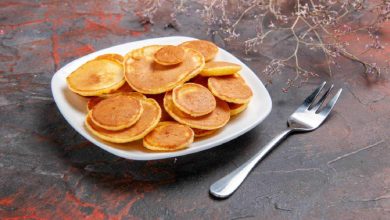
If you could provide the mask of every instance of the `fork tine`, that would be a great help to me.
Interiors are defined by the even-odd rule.
[[[327,117],[333,108],[337,101],[342,91],[342,89],[339,89],[335,96],[334,96],[324,108],[321,112],[318,113],[322,115],[326,117]]]
[[[310,94],[298,108],[297,110],[302,110],[300,111],[306,110],[308,109],[318,95],[321,91],[325,85],[326,83],[326,81],[324,81],[318,88],[314,90],[312,94]]]
[[[330,92],[334,86],[333,83],[330,87],[315,105],[311,110],[312,111],[316,112],[321,106],[327,97],[330,93]]]

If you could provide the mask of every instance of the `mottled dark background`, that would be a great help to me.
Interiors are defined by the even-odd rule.
[[[384,74],[376,84],[366,80],[363,67],[359,64],[340,58],[340,67],[331,78],[324,73],[298,88],[291,88],[287,94],[281,91],[294,69],[288,69],[267,86],[273,100],[273,110],[269,117],[259,126],[242,136],[217,148],[189,156],[172,159],[144,162],[124,160],[108,153],[88,142],[69,126],[59,112],[53,100],[50,90],[50,80],[56,70],[74,59],[94,51],[118,44],[154,37],[183,35],[212,40],[241,59],[263,78],[261,73],[269,59],[266,54],[246,55],[241,47],[236,44],[223,42],[219,36],[207,36],[207,27],[198,16],[178,15],[177,25],[169,25],[169,15],[163,12],[157,16],[153,25],[140,19],[132,9],[133,5],[124,1],[63,0],[58,1],[2,0],[0,4],[0,205],[0,219],[105,219],[109,218],[116,219],[390,219],[390,83]],[[344,91],[330,119],[315,132],[297,135],[289,138],[256,168],[238,191],[228,200],[216,201],[209,196],[208,189],[211,184],[247,159],[276,134],[284,128],[287,117],[316,85],[323,80],[335,83],[336,87],[343,87]],[[365,54],[369,58],[380,62],[390,56],[388,47],[378,52]],[[390,42],[390,25],[386,25],[380,34],[384,43]],[[198,5],[194,4],[187,13],[194,14]],[[309,55],[303,54],[308,62],[316,58]],[[361,35],[361,41],[368,40],[367,36]],[[277,43],[289,40],[281,37]],[[351,48],[358,47],[358,43],[354,43]]]

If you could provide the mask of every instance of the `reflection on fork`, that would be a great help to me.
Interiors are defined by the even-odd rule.
[[[330,100],[323,108],[322,105],[330,93],[333,87],[333,84],[328,88],[319,100],[315,102],[316,99],[323,89],[326,83],[324,81],[314,92],[307,97],[304,101],[287,120],[288,128],[274,138],[255,155],[245,163],[232,172],[211,185],[210,189],[210,193],[217,198],[226,198],[232,194],[237,189],[260,160],[261,160],[281,141],[288,135],[294,132],[305,132],[312,131],[319,127],[323,123],[330,113],[337,101],[343,89],[339,89],[337,93]]]

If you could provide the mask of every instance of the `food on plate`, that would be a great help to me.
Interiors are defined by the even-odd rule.
[[[124,57],[119,54],[105,54],[98,56],[94,59],[96,60],[101,59],[107,59],[117,61],[121,63],[123,62],[124,58]]]
[[[181,47],[169,45],[168,46],[164,46],[158,50],[157,51],[154,55],[154,61],[158,63],[159,64],[168,66],[171,65],[179,64],[179,63],[183,62],[185,54],[185,50]]]
[[[192,128],[192,129],[194,132],[194,134],[196,138],[208,136],[214,134],[217,130],[218,129],[212,130],[207,130]]]
[[[205,87],[199,84],[193,83],[185,83],[185,84],[175,87],[172,92],[172,99],[175,106],[183,112],[195,117],[202,116],[207,114],[213,111],[216,107],[216,102],[215,98],[211,92]]]
[[[213,94],[217,97],[225,101],[238,104],[244,104],[249,102],[252,96],[252,91],[241,76],[237,74],[234,75],[213,77],[208,78],[208,87]]]
[[[78,94],[84,96],[96,96],[101,95],[105,93],[109,93],[116,90],[122,86],[125,82],[124,77],[123,66],[119,62],[111,60],[105,59],[99,59],[90,61],[84,64],[78,68],[67,77],[67,82],[69,89]]]
[[[125,94],[134,98],[141,99],[146,99],[146,96],[141,93],[135,92],[117,92],[118,90],[113,93],[106,94],[99,96],[95,96],[90,98],[87,103],[87,109],[90,110],[101,101],[107,98],[119,95]]]
[[[204,68],[203,69],[200,73],[201,76],[218,76],[231,75],[236,73],[241,70],[241,66],[240,65],[228,62],[220,61],[211,61],[206,63]]]
[[[240,65],[223,61],[213,61],[218,52],[218,47],[213,43],[202,40],[193,40],[177,45],[150,45],[130,51],[124,56],[119,54],[111,53],[100,55],[80,66],[67,77],[67,83],[70,90],[82,96],[90,96],[87,105],[88,113],[85,120],[85,126],[90,133],[103,140],[113,143],[125,143],[143,139],[144,148],[154,151],[173,151],[190,147],[195,138],[211,136],[224,127],[229,121],[231,117],[240,113],[246,109],[252,96],[252,91],[238,72],[242,69]]]
[[[154,45],[138,49],[134,51],[130,52],[130,54],[126,56],[124,63],[125,69],[125,77],[130,86],[137,91],[146,94],[159,94],[171,90],[178,85],[182,84],[198,74],[204,66],[204,58],[200,53],[188,48],[184,48],[185,53],[183,62],[176,65],[168,66],[160,65],[154,61],[154,53],[164,46],[159,45]]]
[[[228,103],[230,110],[230,115],[232,116],[237,115],[242,112],[247,108],[248,104],[249,103],[240,104],[232,103]]]
[[[111,131],[100,127],[93,123],[93,122],[88,115],[85,122],[86,127],[91,133],[104,140],[115,143],[125,143],[141,139],[151,131],[157,125],[160,120],[161,116],[161,110],[157,102],[153,99],[148,98],[146,99],[141,99],[141,103],[143,107],[143,111],[139,119],[135,124],[128,128],[123,129],[118,131]]]
[[[98,126],[107,130],[115,131],[130,127],[138,121],[143,111],[141,100],[133,97],[129,95],[122,94],[107,98],[101,101],[93,107],[89,113],[89,116],[93,123]]]
[[[188,41],[181,44],[180,45],[180,46],[193,49],[201,53],[204,57],[206,62],[210,61],[210,60],[214,59],[218,52],[218,47],[213,43],[208,41],[202,40],[194,40],[192,41]]]
[[[177,121],[183,124],[189,125],[190,127],[195,128],[207,130],[212,130],[217,129],[222,127],[229,121],[230,117],[230,110],[228,104],[224,101],[216,99],[216,108],[210,113],[206,115],[198,117],[194,117],[190,115],[183,112],[174,105],[172,98],[172,92],[170,91],[165,94],[164,101],[164,107],[167,112]]]
[[[189,146],[193,142],[194,138],[194,132],[189,126],[185,125],[175,122],[161,122],[150,132],[144,137],[143,142],[143,146],[151,150],[160,151],[173,151],[185,148]]]

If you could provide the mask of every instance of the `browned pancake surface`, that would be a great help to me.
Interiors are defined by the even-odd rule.
[[[194,117],[187,114],[183,112],[174,105],[172,98],[172,92],[166,92],[164,99],[164,106],[166,110],[175,120],[179,122],[190,126],[190,127],[202,129],[207,130],[213,130],[222,127],[229,121],[230,117],[230,110],[226,102],[218,99],[216,99],[216,108],[210,113],[206,115],[198,117]]]
[[[164,122],[157,125],[157,127],[152,130],[149,134],[145,136],[143,142],[145,147],[152,150],[167,151],[172,151],[184,148],[193,142],[194,137],[194,133],[190,127],[176,122]]]
[[[201,54],[191,49],[185,48],[185,54],[183,62],[176,65],[166,66],[154,62],[153,54],[163,46],[155,45],[139,49],[130,53],[125,60],[125,77],[130,86],[136,91],[147,94],[156,94],[171,90],[176,86],[183,83],[198,74],[204,66],[204,59]]]
[[[100,95],[106,93],[108,93],[120,87],[124,84],[123,66],[116,61],[105,59],[98,60],[93,60],[86,63],[81,66],[69,75],[67,78],[68,87],[73,91],[81,95],[88,96]]]
[[[208,80],[208,86],[211,92],[217,97],[228,102],[236,103],[239,104],[243,104],[249,102],[253,94],[250,88],[242,78],[238,75],[230,75],[228,76],[210,77]]]
[[[126,95],[118,95],[106,99],[99,102],[91,111],[91,118],[93,122],[97,125],[109,130],[118,130],[129,127],[137,121],[141,115],[143,110],[140,100],[131,97]]]
[[[183,62],[185,54],[185,52],[183,49],[183,48],[177,46],[167,45],[169,46],[165,46],[158,50],[154,55],[154,60],[158,63],[162,65],[174,65]]]
[[[85,124],[89,131],[90,131],[95,135],[104,140],[116,143],[124,143],[133,141],[141,139],[157,125],[160,119],[161,115],[161,110],[157,102],[153,99],[142,99],[141,103],[143,107],[143,111],[138,121],[132,126],[128,128],[122,130],[116,131],[112,131],[101,128],[93,123],[89,116],[87,118]]]
[[[213,59],[216,55],[218,52],[218,47],[213,43],[208,41],[202,40],[195,40],[191,41],[188,41],[181,44],[179,45],[181,46],[190,48],[200,52],[204,57],[206,62]]]
[[[191,83],[187,83],[180,86],[174,88],[172,94],[173,101],[176,107],[177,107],[182,111],[195,117],[205,115],[213,111],[216,106],[216,102],[215,98],[211,92],[205,87],[199,84]]]
[[[105,94],[101,96],[97,96],[91,97],[88,101],[87,105],[87,109],[90,110],[95,106],[101,101],[110,97],[117,96],[117,95],[121,95],[126,94],[124,95],[130,96],[137,99],[146,99],[146,95],[145,97],[143,94],[136,92],[122,92],[117,90],[118,92],[111,93],[109,94]]]

